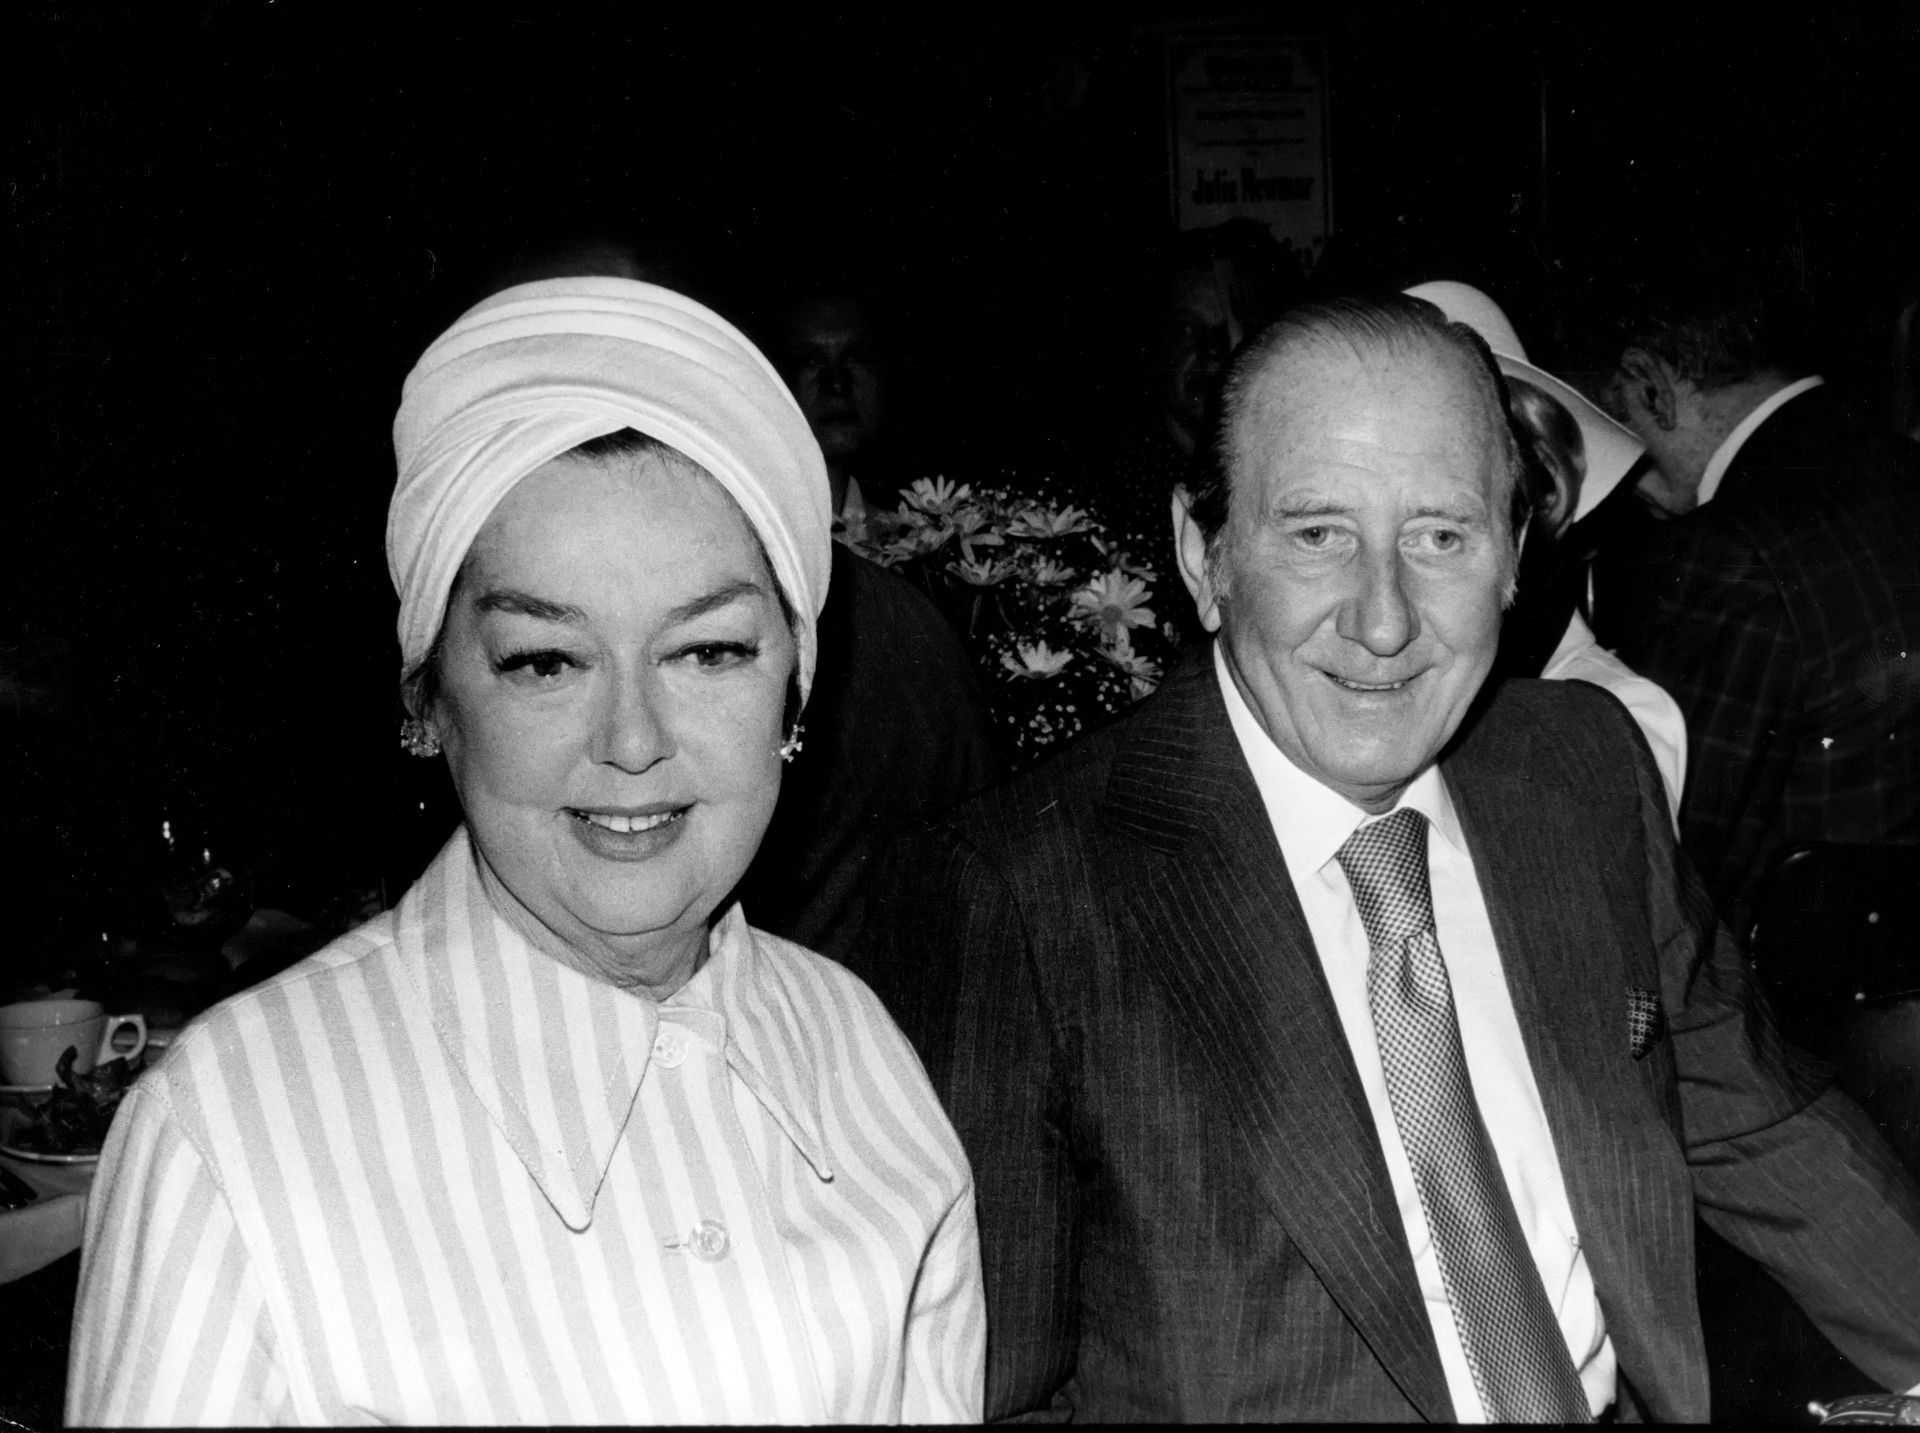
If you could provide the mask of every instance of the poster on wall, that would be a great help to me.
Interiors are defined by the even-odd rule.
[[[1321,40],[1240,40],[1170,37],[1167,58],[1173,210],[1177,228],[1185,231],[1244,216],[1267,224],[1277,240],[1289,241],[1308,266],[1318,260],[1333,222],[1328,144],[1326,46]]]

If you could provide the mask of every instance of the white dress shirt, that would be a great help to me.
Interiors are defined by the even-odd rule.
[[[833,537],[850,546],[855,546],[866,539],[868,521],[872,510],[866,500],[857,479],[849,475],[844,499],[832,522]]]
[[[1748,439],[1777,409],[1796,396],[1823,385],[1825,379],[1817,375],[1800,379],[1783,387],[1760,404],[1742,420],[1715,451],[1704,470],[1697,494],[1697,504],[1703,506],[1713,498],[1731,465]]]
[[[1436,929],[1451,986],[1472,1089],[1530,1250],[1595,1414],[1610,1406],[1615,1396],[1616,1360],[1575,1224],[1541,1099],[1527,1056],[1479,884],[1452,801],[1436,768],[1430,768],[1410,786],[1397,805],[1419,810],[1430,822],[1429,865]],[[1356,829],[1374,819],[1295,766],[1270,740],[1241,696],[1216,645],[1215,668],[1236,737],[1249,762],[1302,907],[1371,1111],[1458,1421],[1486,1422],[1445,1289],[1437,1256],[1392,1109],[1365,986],[1371,946],[1336,853]]]

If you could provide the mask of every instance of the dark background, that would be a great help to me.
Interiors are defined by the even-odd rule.
[[[17,915],[0,972],[22,982],[91,942],[154,922],[160,822],[247,874],[253,899],[311,915],[347,888],[402,884],[422,854],[426,778],[396,751],[394,606],[382,552],[397,387],[412,359],[507,253],[570,233],[606,232],[673,259],[698,294],[749,320],[801,273],[838,266],[884,287],[901,341],[902,412],[931,468],[1094,466],[1137,400],[1147,255],[1169,225],[1163,34],[1202,21],[1248,34],[1321,35],[1330,47],[1335,231],[1322,271],[1353,284],[1458,277],[1491,289],[1548,366],[1596,367],[1610,283],[1665,252],[1787,255],[1828,325],[1836,368],[1873,394],[1894,298],[1915,280],[1920,23],[1912,11],[1659,10],[1296,4],[907,13],[526,5],[490,14],[235,0],[194,6],[18,5],[0,22],[6,471],[0,604],[0,895]]]

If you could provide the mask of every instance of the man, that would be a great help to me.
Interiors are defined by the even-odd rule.
[[[1634,554],[1601,552],[1601,568],[1632,564],[1622,601],[1601,604],[1602,636],[1624,660],[1666,688],[1686,715],[1692,760],[1681,815],[1682,840],[1737,941],[1749,941],[1757,899],[1779,854],[1800,843],[1920,840],[1920,520],[1920,452],[1891,438],[1849,435],[1822,380],[1802,365],[1780,302],[1755,295],[1719,299],[1696,285],[1685,300],[1654,308],[1634,320],[1607,397],[1617,414],[1645,442],[1655,466],[1640,480],[1639,495],[1665,521]]]
[[[1660,780],[1618,703],[1584,684],[1521,682],[1483,693],[1514,568],[1517,457],[1485,346],[1416,299],[1297,308],[1235,360],[1223,420],[1222,485],[1175,501],[1182,568],[1215,648],[1126,719],[968,807],[897,864],[881,927],[922,959],[922,999],[899,1010],[942,1088],[975,1167],[989,1297],[989,1416],[1052,1411],[1099,1419],[1576,1419],[1601,1413],[1697,1420],[1709,1411],[1690,1250],[1694,1208],[1772,1268],[1871,1377],[1897,1388],[1920,1379],[1920,1195],[1855,1109],[1787,1056],[1672,843]]]
[[[1166,515],[1174,487],[1191,483],[1212,459],[1208,443],[1221,383],[1233,354],[1293,299],[1304,282],[1290,248],[1276,243],[1266,225],[1240,218],[1171,237],[1157,259],[1151,284],[1153,311],[1139,383],[1120,412],[1088,476],[1091,504],[1125,547],[1170,581],[1177,564]],[[1191,613],[1168,614],[1183,627],[1191,627]]]
[[[781,796],[759,851],[737,893],[756,925],[849,965],[886,999],[904,973],[865,961],[861,937],[875,856],[901,835],[938,816],[998,778],[1001,768],[986,705],[960,641],[930,600],[909,583],[835,542],[828,598],[817,625],[819,657],[800,750],[783,774]]]
[[[859,532],[869,501],[884,509],[897,502],[899,474],[877,474],[887,397],[882,339],[865,303],[849,292],[828,289],[810,294],[791,305],[779,322],[776,349],[783,372],[822,449],[827,464],[835,523]]]
[[[887,998],[904,976],[901,971],[863,959],[862,934],[875,855],[903,833],[939,816],[999,777],[1001,766],[984,700],[962,643],[932,602],[915,587],[836,541],[827,603],[818,621],[819,660],[801,749],[784,774],[780,800],[757,857],[737,893],[755,924],[849,965]],[[864,520],[865,506],[855,471],[872,481],[884,406],[878,335],[861,302],[832,289],[799,299],[775,331],[785,377],[826,457],[837,537]],[[884,480],[872,494],[876,503],[895,500]]]

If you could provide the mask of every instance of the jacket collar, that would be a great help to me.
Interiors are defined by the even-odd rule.
[[[1533,750],[1555,734],[1520,721],[1487,721],[1460,743],[1447,768],[1577,1228],[1619,1361],[1622,1393],[1650,1397],[1663,1418],[1705,1417],[1705,1360],[1691,1285],[1692,1196],[1679,1161],[1678,1111],[1658,1060],[1634,1061],[1627,1032],[1627,985],[1661,989],[1654,941],[1625,914],[1646,905],[1649,874],[1644,853],[1599,848],[1593,837],[1592,791],[1559,788]],[[1665,826],[1664,806],[1648,820],[1658,829]],[[1649,1169],[1674,1176],[1649,1180]]]
[[[1704,506],[1716,496],[1728,472],[1751,437],[1779,408],[1792,399],[1824,384],[1822,376],[1812,375],[1785,385],[1759,404],[1733,429],[1709,458],[1696,493],[1696,507]]]
[[[400,903],[396,923],[397,950],[447,1057],[564,1224],[577,1233],[591,1225],[595,1202],[644,1080],[661,1023],[683,1024],[724,1050],[728,1063],[823,1180],[832,1177],[820,1128],[811,1064],[798,1046],[783,1050],[797,1087],[783,1092],[767,1072],[784,1066],[767,1058],[766,1031],[781,1024],[778,1013],[762,1008],[778,997],[765,979],[755,937],[736,905],[712,929],[709,960],[685,988],[662,1004],[595,980],[537,950],[494,910],[483,889],[470,840],[463,826]]]

